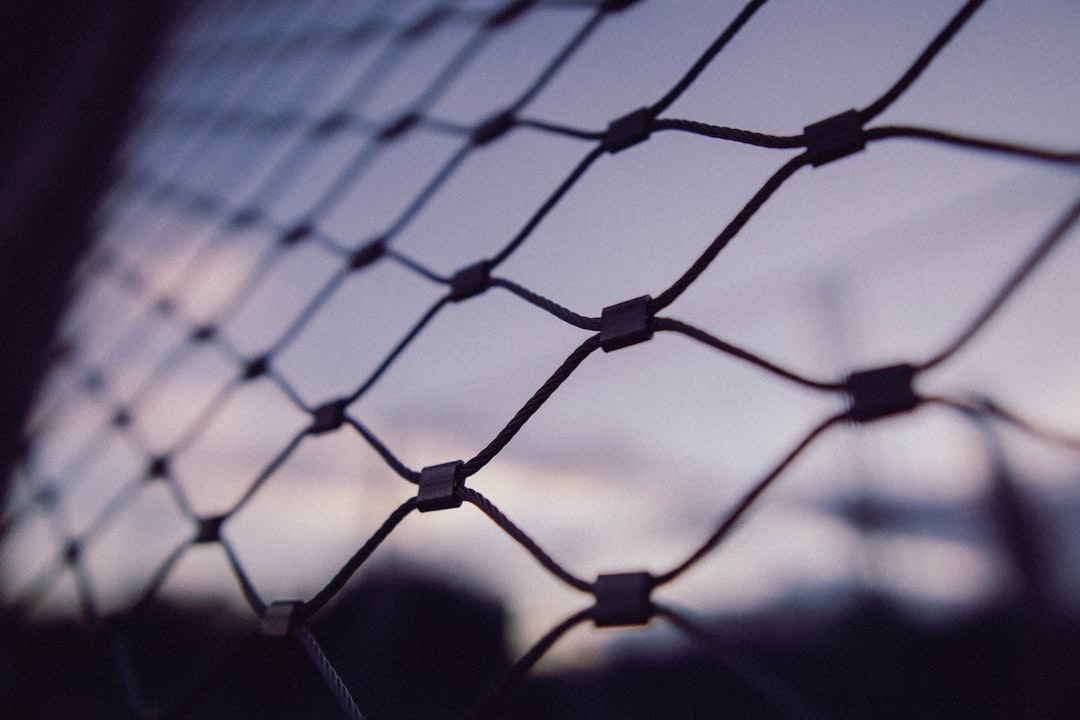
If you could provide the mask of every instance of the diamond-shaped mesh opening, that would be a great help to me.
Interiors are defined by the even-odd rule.
[[[375,373],[388,355],[406,336],[443,292],[441,288],[390,262],[382,262],[344,279],[314,317],[273,363],[291,382],[301,397],[314,405],[342,393],[354,392]],[[401,292],[405,294],[404,302],[391,306],[372,299],[387,292]],[[333,318],[350,317],[348,329],[344,331]]]
[[[377,144],[369,138],[365,140],[364,149],[355,155],[357,171],[347,178],[347,189],[338,202],[326,207],[323,220],[328,231],[349,247],[358,247],[361,242],[391,232],[413,205],[423,206],[418,201],[423,190],[433,183],[463,145],[463,140],[415,127],[404,136],[386,145]]]
[[[56,478],[68,465],[81,462],[87,449],[97,447],[106,432],[104,428],[113,416],[114,408],[97,402],[91,397],[75,392],[65,398],[65,411],[61,413],[46,414],[45,420],[38,430],[38,443],[30,450],[30,459],[33,465],[35,476]]]
[[[578,339],[573,331],[553,320],[537,319],[535,325],[526,326],[524,319],[529,312],[502,290],[494,289],[459,304],[446,307],[416,338],[387,372],[385,381],[374,385],[361,403],[388,419],[422,446],[432,448],[426,454],[407,456],[415,468],[446,459],[437,455],[440,447],[450,446],[450,457],[462,455],[460,448],[481,448],[536,389],[535,377],[546,375],[563,360],[552,343],[563,338],[571,345]],[[498,344],[513,347],[514,363],[495,363],[488,349]],[[402,401],[417,409],[418,415],[402,413]],[[453,386],[443,381],[453,377]]]
[[[206,424],[197,438],[177,456],[172,464],[174,476],[198,515],[215,514],[229,510],[261,475],[276,455],[303,432],[309,421],[270,380],[261,379],[235,387],[219,410]],[[253,426],[259,427],[258,433],[250,434],[244,430]]]
[[[494,35],[477,54],[466,73],[433,104],[431,113],[468,126],[477,124],[485,119],[483,112],[501,101],[508,106],[526,93],[535,77],[542,71],[545,59],[562,47],[580,29],[579,19],[570,14],[556,13],[526,13]],[[477,104],[475,99],[479,94],[491,100],[483,106]],[[515,72],[509,73],[504,70],[509,67],[515,68]]]
[[[318,289],[341,269],[343,260],[315,243],[303,243],[284,250],[249,294],[236,313],[231,316],[224,326],[223,331],[240,352],[247,355],[261,354],[281,341],[318,294]]]
[[[82,362],[93,367],[102,379],[101,400],[124,405],[151,384],[177,346],[189,336],[190,330],[175,323],[164,323],[144,315],[125,326],[123,340],[102,353],[86,356]]]
[[[138,295],[115,285],[111,281],[96,284],[97,291],[86,297],[65,324],[64,335],[78,340],[77,352],[83,357],[101,357],[114,348],[125,333],[146,311]],[[87,332],[91,328],[102,327],[101,332]]]
[[[269,248],[278,239],[264,228],[253,227],[227,234],[200,258],[199,269],[192,282],[187,284],[182,298],[185,314],[195,319],[211,321],[217,317],[219,312],[230,307],[238,295],[242,298],[248,279],[254,277]]]
[[[107,506],[131,492],[131,482],[140,480],[144,473],[146,462],[142,455],[125,438],[114,435],[98,443],[89,454],[87,462],[80,463],[75,470],[79,481],[62,488],[61,502],[70,532],[77,536],[86,531]]]
[[[140,433],[147,437],[153,450],[160,452],[167,451],[178,443],[184,442],[188,435],[198,432],[199,419],[217,402],[226,386],[234,382],[236,368],[217,349],[206,345],[182,347],[165,361],[166,368],[159,368],[147,390],[135,400],[131,410]]]
[[[315,594],[366,538],[371,535],[391,512],[414,492],[385,466],[374,450],[360,443],[353,428],[345,427],[333,433],[305,439],[260,487],[258,491],[228,523],[226,532],[252,581],[265,598],[309,597]],[[303,571],[285,576],[278,571],[283,561]]]
[[[415,42],[405,44],[397,43],[395,61],[380,75],[377,87],[369,93],[354,107],[383,125],[391,123],[420,101],[430,102],[442,91],[446,69],[454,58],[461,57],[467,58],[472,53],[467,49],[475,40],[475,29],[466,23],[454,22],[451,16],[448,21],[440,22]],[[411,8],[415,16],[402,18],[406,23],[422,18],[428,12],[419,8]],[[451,81],[455,74],[450,73]]]
[[[279,223],[292,223],[306,217],[316,209],[333,206],[332,198],[339,195],[336,185],[339,177],[347,176],[349,168],[364,146],[364,139],[349,133],[341,133],[325,139],[314,148],[309,150],[297,168],[295,180],[283,188],[282,192],[258,200],[266,204],[268,213]]]
[[[393,245],[411,256],[421,257],[436,272],[447,274],[480,258],[490,258],[502,249],[503,243],[518,232],[523,217],[528,217],[536,208],[525,200],[526,195],[539,196],[547,193],[560,182],[567,166],[578,161],[583,153],[578,144],[567,140],[555,141],[527,128],[513,128],[497,140],[469,154],[413,221],[403,229]],[[523,156],[531,158],[528,171],[520,173],[507,169],[514,167]],[[454,228],[454,242],[432,243],[432,238],[445,236],[447,226]],[[462,216],[460,207],[468,207],[476,210]]]
[[[145,280],[147,290],[158,296],[167,296],[170,290],[184,281],[208,241],[212,239],[223,216],[215,213],[197,214],[181,209],[183,203],[178,199],[173,199],[167,206],[156,209],[147,220],[149,235],[131,247],[124,246],[123,253],[126,262],[136,269]]]
[[[120,613],[131,608],[146,589],[147,578],[151,578],[191,536],[191,520],[182,513],[174,494],[162,481],[144,485],[127,498],[115,521],[108,525],[88,546],[84,555],[87,571],[95,581],[95,601],[99,611],[106,614]],[[147,536],[144,531],[149,526],[156,530]],[[132,547],[139,547],[137,554],[130,551]],[[117,558],[124,558],[124,562],[117,562]]]

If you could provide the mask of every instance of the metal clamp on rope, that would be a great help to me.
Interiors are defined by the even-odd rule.
[[[602,141],[602,147],[609,153],[613,154],[644,141],[651,135],[653,116],[652,111],[648,108],[641,108],[611,122]]]
[[[603,351],[608,352],[652,339],[653,331],[650,322],[650,315],[648,307],[651,297],[647,295],[604,308],[601,317],[600,341]]]
[[[294,245],[307,238],[314,232],[314,228],[309,224],[305,223],[301,223],[288,230],[280,239],[281,244],[288,246]]]
[[[196,544],[207,544],[221,541],[221,530],[224,523],[228,517],[227,515],[219,515],[199,518],[196,535],[193,541]]]
[[[256,379],[266,374],[269,368],[269,361],[268,357],[264,355],[253,359],[246,364],[243,369],[241,375],[243,380],[248,381]]]
[[[458,460],[451,462],[426,467],[421,470],[417,500],[417,509],[422,512],[427,512],[458,507],[462,504],[462,500],[456,496],[455,490],[459,483],[458,468],[464,463]]]
[[[857,111],[852,109],[804,127],[804,137],[808,155],[813,166],[817,167],[865,149],[865,138],[861,120]]]
[[[498,138],[511,129],[516,121],[516,117],[513,111],[507,110],[498,113],[483,122],[471,132],[470,139],[473,144],[478,146],[486,144]]]
[[[313,421],[307,432],[314,435],[325,433],[339,428],[345,422],[345,410],[348,402],[345,398],[334,401],[328,402],[312,411]]]
[[[169,475],[170,469],[170,461],[168,455],[153,456],[147,468],[146,475],[146,480],[152,480],[164,478]]]
[[[597,627],[644,625],[649,621],[653,611],[650,595],[653,587],[653,579],[649,572],[635,572],[633,573],[607,574],[598,575],[592,590],[597,602],[592,610],[592,618]]]
[[[287,637],[297,619],[300,608],[305,604],[301,601],[292,601],[277,601],[267,607],[260,624],[259,631],[261,635],[268,637]]]
[[[395,139],[403,135],[420,122],[421,116],[415,112],[409,112],[399,117],[381,130],[377,136],[378,140],[386,142]]]
[[[475,263],[460,270],[452,277],[450,299],[456,303],[482,293],[490,287],[490,262],[486,260]]]
[[[844,388],[850,399],[849,419],[856,422],[866,422],[910,411],[917,407],[922,400],[913,389],[912,385],[917,369],[910,364],[899,364],[853,373],[845,381]]]
[[[349,268],[352,270],[358,270],[371,264],[381,258],[385,253],[386,249],[384,240],[380,239],[376,239],[366,244],[351,254],[349,261]]]
[[[486,20],[484,24],[485,28],[491,30],[507,25],[517,19],[532,7],[537,4],[537,0],[510,0],[512,1],[502,7],[495,10]]]

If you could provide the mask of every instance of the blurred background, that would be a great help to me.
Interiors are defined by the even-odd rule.
[[[663,293],[690,267],[774,172],[798,153],[665,129],[616,154],[598,150],[609,123],[663,99],[741,13],[749,19],[658,116],[783,136],[884,95],[964,4],[957,2],[442,2],[322,2],[12,6],[5,79],[17,101],[4,111],[2,256],[5,285],[4,511],[0,523],[0,588],[6,627],[0,649],[0,697],[19,717],[90,716],[333,716],[335,700],[301,649],[251,637],[261,601],[311,600],[410,496],[421,468],[476,457],[589,335],[501,285],[462,299],[449,297],[458,271],[498,257],[493,275],[590,319],[626,299]],[[506,717],[916,717],[1069,717],[1077,705],[1080,393],[1076,228],[1067,225],[1050,253],[967,342],[915,379],[920,395],[950,399],[866,424],[838,423],[812,438],[722,542],[651,596],[685,620],[614,629],[572,626],[487,713]],[[952,347],[1080,197],[1078,167],[914,139],[891,138],[785,181],[683,295],[661,312],[823,385],[868,368],[929,361]],[[692,556],[745,495],[847,403],[844,393],[807,387],[676,333],[660,332],[643,345],[588,355],[499,452],[466,480],[572,576],[670,571]],[[560,579],[473,504],[455,510],[411,515],[393,529],[310,627],[366,718],[461,716],[511,664],[594,598]],[[867,126],[908,125],[1075,154],[1080,103],[1080,7],[1065,0],[982,5],[910,88]],[[346,423],[320,426],[318,409],[346,398]]]

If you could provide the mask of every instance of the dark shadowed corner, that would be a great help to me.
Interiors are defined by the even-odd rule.
[[[136,96],[154,61],[156,45],[177,7],[177,2],[133,3],[120,0],[92,3],[63,0],[13,0],[0,10],[0,86],[6,90],[0,113],[0,363],[0,496],[6,497],[7,479],[22,448],[22,424],[47,364],[62,360],[66,348],[53,339],[71,275],[92,234],[90,224],[93,212],[109,183],[110,160],[131,120]]]

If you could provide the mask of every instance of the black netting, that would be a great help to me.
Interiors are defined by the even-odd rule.
[[[906,30],[872,22],[881,9],[811,10],[782,3],[712,4],[676,9],[643,2],[193,3],[175,29],[116,166],[116,182],[96,216],[97,243],[81,267],[53,370],[29,423],[2,526],[6,623],[28,629],[57,616],[76,619],[93,678],[54,678],[60,696],[147,718],[261,714],[364,717],[864,716],[980,716],[981,701],[1038,709],[1037,657],[1052,676],[1075,664],[1060,558],[1023,473],[1075,476],[1075,307],[1054,294],[1074,281],[1078,155],[1074,130],[996,133],[993,125],[907,121],[898,110],[947,61],[949,77],[980,83],[994,72],[964,66],[965,40],[1009,16],[974,0],[947,10],[928,3]],[[948,641],[923,642],[895,617],[887,536],[898,529],[937,526],[957,553],[971,520],[944,513],[933,488],[951,473],[988,480],[977,506],[999,525],[1003,575],[990,604],[1020,599],[1017,613],[950,627]],[[804,642],[713,621],[712,586],[738,585],[739,565],[717,566],[722,547],[768,566],[774,549],[732,539],[754,509],[779,543],[814,548],[797,516],[765,515],[766,493],[792,479],[807,505],[832,503],[818,530],[849,538],[855,572],[823,591],[742,588],[760,604],[803,595],[828,608],[872,598],[871,608]],[[782,27],[784,69],[799,65],[798,24],[818,12],[867,39],[863,57],[814,69],[822,100],[791,86],[792,103],[767,94],[784,87],[768,64],[746,65],[751,47]],[[620,629],[603,633],[619,659],[607,675],[588,665],[562,684],[532,668],[588,623],[606,629],[649,625],[655,645],[618,654]],[[427,579],[393,583],[398,564],[464,577],[504,578],[503,599],[524,614],[515,651],[497,631],[507,610],[491,597],[459,597]],[[987,665],[962,656],[979,643],[1017,683],[987,695],[957,690],[960,706],[909,678],[955,670],[975,689]],[[925,503],[899,509],[850,477],[879,474],[901,488],[919,469],[901,459],[948,452],[953,463],[922,484]],[[1014,167],[1022,179],[954,194],[913,232],[896,219],[898,207],[933,208],[953,163],[974,176]],[[899,329],[868,352],[855,348],[846,318],[907,282],[879,318]],[[749,112],[727,103],[759,82],[767,127],[733,128]],[[861,245],[824,236],[846,225],[902,228]],[[686,37],[657,37],[648,31],[655,13],[687,13]],[[1041,400],[997,379],[1015,369],[1028,358]],[[877,655],[844,654],[841,640],[884,637]],[[906,64],[880,68],[869,47],[894,42]],[[1038,325],[1043,348],[1022,353],[1023,329]],[[11,689],[17,712],[35,703]],[[812,575],[818,559],[787,574]],[[595,565],[598,547],[619,555]],[[930,85],[936,99],[961,91]],[[993,336],[1004,323],[1018,340]],[[888,694],[909,681],[919,692]]]

